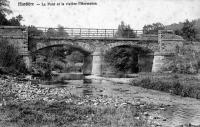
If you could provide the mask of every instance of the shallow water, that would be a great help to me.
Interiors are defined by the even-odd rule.
[[[159,91],[150,90],[125,84],[121,84],[115,83],[109,81],[101,80],[92,80],[92,84],[87,81],[87,83],[81,80],[76,80],[74,81],[66,81],[69,83],[61,84],[43,85],[43,87],[60,87],[60,86],[68,88],[71,94],[82,96],[103,96],[103,95],[116,97],[117,98],[122,98],[125,100],[134,101],[132,100],[137,99],[142,101],[146,101],[147,103],[162,104],[169,105],[167,109],[161,109],[153,112],[149,112],[150,116],[157,117],[158,119],[153,120],[160,124],[167,126],[175,126],[184,124],[188,124],[190,123],[194,125],[200,125],[200,100],[195,99],[191,98],[185,98],[178,96],[171,95],[168,93],[159,92]]]

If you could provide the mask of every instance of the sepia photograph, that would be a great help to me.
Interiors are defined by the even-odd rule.
[[[200,127],[200,0],[0,0],[0,127]]]

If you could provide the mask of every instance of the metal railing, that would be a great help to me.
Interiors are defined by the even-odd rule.
[[[122,34],[118,32],[118,29],[103,29],[85,28],[53,28],[37,27],[37,31],[38,30],[41,32],[43,36],[50,37],[64,37],[85,38],[139,38],[143,34],[143,30],[124,30],[123,33],[125,35],[120,35]]]

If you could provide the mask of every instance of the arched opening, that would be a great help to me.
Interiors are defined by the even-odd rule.
[[[50,45],[52,46],[47,46],[38,50],[34,52],[32,52],[33,56],[33,69],[35,69],[35,71],[39,70],[41,74],[42,73],[47,73],[46,77],[51,77],[47,74],[53,73],[53,75],[60,74],[64,74],[59,78],[72,79],[79,79],[83,78],[83,74],[90,74],[92,66],[91,65],[92,60],[90,55],[91,53],[83,49],[84,48],[68,45]],[[41,72],[41,71],[45,71],[46,72]]]
[[[107,75],[108,74],[109,76],[109,73],[117,74],[130,74],[142,72],[151,72],[152,68],[154,55],[153,54],[152,50],[149,50],[151,49],[136,46],[126,45],[120,45],[112,47],[111,48],[104,52],[104,63],[102,69],[103,74]]]

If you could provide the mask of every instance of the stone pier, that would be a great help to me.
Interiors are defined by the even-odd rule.
[[[154,55],[152,70],[152,72],[160,72],[167,71],[171,71],[170,65],[171,66],[172,66],[174,59],[174,54],[172,53],[167,53],[155,52]]]
[[[84,57],[84,63],[82,68],[84,76],[85,75],[90,75],[92,70],[92,58],[93,60],[92,55],[88,55]]]
[[[99,77],[102,73],[102,54],[101,49],[96,49],[94,53],[92,54],[93,58],[92,63],[92,70],[91,74],[94,75],[98,75]]]

